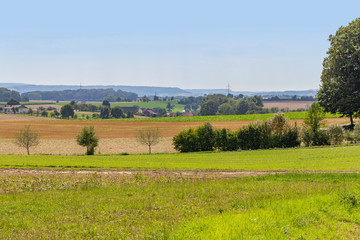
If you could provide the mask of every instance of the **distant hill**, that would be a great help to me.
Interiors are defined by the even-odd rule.
[[[82,89],[107,89],[111,88],[115,90],[115,91],[119,90],[136,93],[140,97],[145,95],[148,96],[154,96],[155,94],[158,96],[191,96],[191,93],[186,91],[179,88],[171,87],[160,87],[138,86],[132,86],[110,85],[88,85],[86,86],[81,86],[81,90]],[[9,88],[7,89],[15,90],[21,93],[37,91],[53,91],[74,90],[80,90],[80,85],[38,85],[15,83],[0,83],[0,87]]]
[[[105,98],[111,96],[115,99],[117,98],[135,100],[137,99],[138,95],[135,93],[119,90],[115,91],[112,87],[107,89],[84,89],[72,90],[50,91],[34,91],[22,93],[21,97],[26,97],[31,100],[50,100],[69,101],[73,100],[80,101],[101,101]]]
[[[175,87],[163,87],[141,86],[133,86],[111,85],[88,85],[86,86],[82,86],[81,89],[107,89],[111,88],[115,90],[115,91],[120,90],[128,92],[136,93],[140,97],[145,96],[154,96],[155,94],[158,96],[200,96],[212,94],[222,94],[227,95],[228,91],[227,89],[182,89]],[[0,87],[9,88],[7,89],[15,90],[21,93],[37,91],[52,91],[75,90],[79,90],[81,86],[77,85],[39,85],[16,83],[0,83]],[[261,91],[258,92],[254,91],[230,91],[231,94],[236,95],[242,94],[248,96],[259,95],[263,97],[280,96],[291,96],[295,95],[300,96],[311,96],[315,97],[317,93],[317,89],[311,89],[311,90],[277,91],[271,91],[267,92]]]

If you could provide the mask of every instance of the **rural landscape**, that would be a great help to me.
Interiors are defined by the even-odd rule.
[[[290,11],[294,6],[268,6],[281,17],[281,25],[272,14],[265,27],[253,20],[239,26],[233,24],[242,18],[227,6],[192,3],[195,15],[185,6],[174,4],[146,5],[141,19],[138,7],[109,1],[110,6],[73,3],[72,7],[54,4],[44,5],[35,11],[34,6],[26,6],[39,14],[39,19],[30,17],[19,23],[15,21],[6,28],[0,24],[0,47],[9,61],[0,61],[0,148],[0,239],[360,239],[360,18],[353,17],[346,24],[340,25],[351,16],[340,15],[327,25],[323,22],[327,50],[315,59],[322,68],[312,71],[314,49],[319,48],[318,42],[301,44],[306,39],[301,34],[315,40],[320,34],[308,25],[305,31],[295,24],[285,23],[281,7]],[[257,6],[244,4],[253,10],[243,14],[249,19]],[[58,13],[69,12],[69,23]],[[318,73],[305,80],[306,71]],[[180,12],[189,12],[189,23]],[[291,46],[284,40],[297,39]],[[22,27],[28,20],[33,26]],[[293,20],[300,17],[293,11]],[[159,19],[147,11],[159,14]],[[132,19],[134,12],[139,19]],[[294,60],[297,53],[300,61]],[[249,64],[238,59],[244,58]]]

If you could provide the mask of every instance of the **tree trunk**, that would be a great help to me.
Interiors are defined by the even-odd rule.
[[[351,128],[352,129],[354,125],[353,120],[353,116],[351,114],[350,116],[351,126],[350,124]]]
[[[30,155],[29,151],[29,147],[27,147],[27,154]]]
[[[151,145],[149,145],[149,154],[151,154]]]

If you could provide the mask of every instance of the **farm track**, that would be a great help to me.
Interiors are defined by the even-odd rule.
[[[204,178],[225,179],[229,178],[250,177],[269,175],[292,173],[313,173],[317,174],[324,173],[342,173],[348,174],[355,173],[359,175],[360,171],[292,171],[288,170],[270,171],[245,171],[237,170],[239,171],[228,170],[230,171],[224,170],[90,170],[84,169],[78,170],[68,169],[44,169],[0,168],[0,175],[59,175],[92,175],[94,174],[106,176],[131,176],[135,174],[141,174],[149,176],[175,176],[193,178]]]

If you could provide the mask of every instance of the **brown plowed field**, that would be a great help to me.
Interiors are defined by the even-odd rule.
[[[158,128],[164,137],[172,137],[179,133],[182,130],[191,127],[196,127],[205,123],[203,122],[164,122],[114,121],[60,121],[38,120],[31,121],[0,121],[0,138],[14,138],[17,132],[26,125],[31,125],[32,130],[38,133],[41,139],[74,139],[84,126],[94,126],[96,132],[100,138],[134,138],[138,130],[143,128],[150,127]],[[216,128],[228,128],[232,130],[235,130],[252,122],[253,121],[215,121],[210,123]],[[347,120],[341,118],[326,119],[328,123],[342,123]],[[302,124],[302,120],[295,120],[298,124]],[[293,119],[291,122],[295,122]]]
[[[85,150],[76,143],[75,138],[81,130],[83,126],[93,125],[97,134],[100,138],[99,145],[96,150],[96,153],[109,154],[116,154],[125,152],[132,153],[147,153],[147,147],[136,142],[135,137],[138,130],[147,127],[154,127],[159,129],[163,137],[164,137],[160,144],[153,146],[152,152],[175,152],[172,143],[172,137],[179,133],[181,130],[198,126],[205,122],[148,122],[114,121],[90,121],[38,120],[30,119],[32,120],[22,120],[0,121],[0,154],[26,154],[25,149],[19,147],[15,145],[13,140],[17,132],[26,125],[31,125],[32,130],[36,132],[40,135],[40,145],[31,149],[31,154],[59,154],[64,155],[83,154]],[[210,123],[216,128],[221,128],[225,127],[234,130],[239,128],[252,122],[252,121],[215,121]],[[340,118],[327,119],[327,123],[342,123],[347,120]],[[296,123],[301,124],[303,120],[297,120]]]

